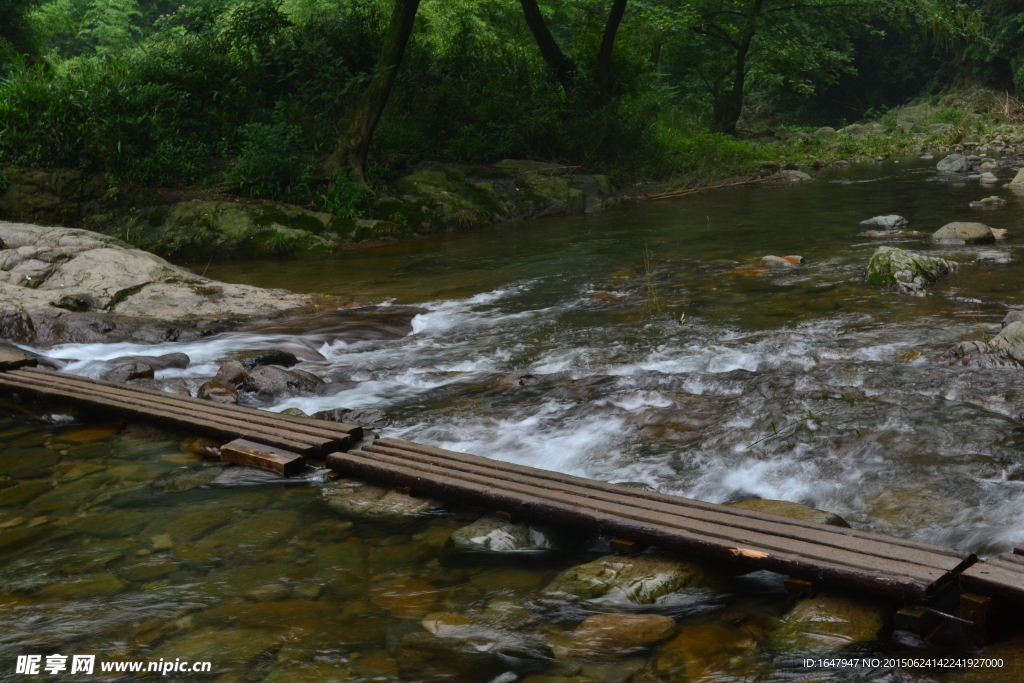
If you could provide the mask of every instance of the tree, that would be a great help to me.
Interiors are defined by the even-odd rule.
[[[324,162],[322,168],[326,175],[333,176],[347,167],[358,182],[365,184],[365,167],[373,134],[386,106],[410,37],[420,0],[395,0],[395,5],[373,75],[356,109],[346,134],[335,150]]]
[[[18,53],[24,55],[36,55],[38,48],[37,40],[29,14],[39,4],[40,0],[0,0],[0,63],[14,56],[6,53]]]
[[[887,20],[900,27],[942,35],[962,34],[971,30],[972,16],[958,0],[689,0],[694,16],[691,31],[701,39],[692,69],[699,74],[712,98],[712,131],[734,135],[745,103],[748,77],[757,72],[760,81],[783,84],[800,93],[811,94],[816,83],[834,83],[843,72],[851,72],[854,53],[851,32],[865,27],[873,20]]]
[[[520,0],[526,22],[534,37],[542,56],[567,94],[573,89],[576,64],[564,54],[549,30],[536,0]],[[614,96],[615,78],[613,66],[614,43],[625,13],[628,0],[613,0],[605,26],[601,43],[597,56],[596,75],[599,95],[597,104],[604,106],[610,103]]]

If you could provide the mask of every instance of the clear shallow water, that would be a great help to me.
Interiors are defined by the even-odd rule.
[[[682,200],[646,203],[582,219],[541,221],[346,253],[330,260],[212,265],[206,275],[231,281],[345,295],[379,305],[186,344],[63,346],[46,353],[73,361],[67,371],[98,376],[109,359],[131,354],[189,353],[191,368],[159,372],[158,378],[182,377],[195,389],[235,350],[286,347],[305,360],[300,366],[330,382],[324,395],[284,397],[272,409],[383,408],[393,419],[383,434],[605,480],[643,482],[664,491],[718,502],[748,496],[793,500],[838,513],[857,526],[991,554],[1023,541],[1024,477],[1021,371],[948,366],[938,358],[954,342],[994,335],[1009,305],[1024,305],[1020,242],[1023,197],[967,181],[945,182],[928,166],[906,161],[826,174],[807,186],[722,192]],[[962,270],[919,299],[873,290],[862,279],[863,268],[879,242],[858,236],[858,220],[897,212],[926,234],[952,220],[978,220],[1013,233],[1011,240],[981,247],[933,247],[924,239],[896,240],[897,245],[957,259]],[[457,516],[412,522],[407,530],[370,525],[355,537],[392,538],[383,547],[409,547],[406,570],[447,596],[460,579],[443,573],[451,559],[414,539],[432,525],[458,525]],[[230,590],[214,590],[208,600],[190,607],[190,580],[224,585],[220,575],[248,555],[234,551],[209,558],[189,575],[168,574],[168,592],[157,601],[176,619],[239,597]],[[251,508],[232,500],[238,489],[213,489],[239,517],[263,506],[296,512],[296,530],[335,519],[308,489],[279,490]],[[543,585],[556,569],[593,557],[569,553],[550,556],[523,569],[531,586]],[[784,597],[738,588],[736,602],[764,618],[784,611]],[[403,618],[373,600],[357,623],[385,631]],[[207,488],[163,498],[167,517],[179,517],[192,504],[206,505]],[[766,271],[753,261],[766,254],[804,256],[804,266]],[[364,588],[403,578],[383,565],[361,574]],[[133,540],[124,557],[152,545],[149,526],[123,534]],[[158,465],[175,444],[171,437],[137,456]],[[387,648],[383,635],[370,645],[358,639],[335,649],[368,653]],[[27,617],[8,644],[49,632]],[[992,194],[1007,196],[1007,206],[979,211],[966,204]],[[6,576],[24,576],[39,559],[18,554]],[[260,544],[262,562],[289,547],[272,540]],[[207,628],[236,628],[241,621],[207,616]],[[62,623],[83,625],[91,597]],[[100,626],[68,627],[90,632],[93,643],[112,638]],[[151,507],[148,494],[126,505],[111,498],[104,506]],[[35,584],[15,584],[14,596],[37,596]],[[351,600],[347,587],[315,599]],[[878,671],[868,678],[901,681],[902,673]],[[473,607],[446,597],[439,604],[455,610]],[[133,611],[134,592],[116,600]],[[896,360],[912,350],[924,356],[911,362]],[[164,643],[178,632],[162,631],[153,643]],[[773,659],[763,648],[747,662]],[[285,579],[293,593],[304,574]],[[470,560],[467,572],[488,571]],[[765,677],[782,676],[776,662]],[[326,585],[323,573],[309,580]]]

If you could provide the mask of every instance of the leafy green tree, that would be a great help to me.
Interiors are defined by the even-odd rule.
[[[41,0],[0,0],[0,69],[14,58],[15,54],[34,55],[38,52],[37,34],[29,16]]]

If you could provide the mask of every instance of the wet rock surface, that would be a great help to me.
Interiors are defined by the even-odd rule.
[[[412,496],[390,489],[348,479],[340,479],[322,490],[323,496],[330,508],[345,515],[371,517],[388,517],[423,514],[440,508],[440,503],[431,499]]]
[[[772,647],[783,652],[814,654],[834,653],[857,644],[876,641],[894,609],[891,604],[855,595],[836,593],[822,593],[817,596],[800,600],[780,621],[769,636]]]
[[[544,589],[544,595],[570,601],[593,600],[647,605],[684,588],[703,586],[714,583],[711,576],[705,568],[672,556],[655,553],[647,553],[634,556],[609,556],[565,570]]]
[[[971,222],[953,222],[942,227],[932,235],[932,240],[941,244],[977,244],[994,242],[995,238],[990,227],[981,223]]]
[[[724,504],[732,507],[777,515],[805,521],[848,528],[850,525],[841,516],[800,504],[779,500],[751,499],[747,500],[728,502]]]
[[[895,214],[891,215],[878,216],[862,221],[858,225],[861,230],[876,230],[899,231],[905,230],[909,224],[906,218]]]

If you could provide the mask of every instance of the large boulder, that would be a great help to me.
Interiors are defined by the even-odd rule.
[[[384,411],[372,408],[349,409],[341,408],[337,408],[315,412],[311,417],[317,419],[347,424],[358,425],[370,429],[381,429],[391,423],[390,419]]]
[[[748,500],[727,502],[725,505],[736,508],[772,514],[799,520],[841,527],[847,527],[851,526],[841,516],[796,503],[780,500],[752,499]]]
[[[74,169],[21,169],[7,168],[4,173],[7,182],[0,192],[0,218],[7,220],[23,220],[52,225],[77,222],[84,214],[86,206],[102,198],[107,193],[107,185],[104,173],[90,174]]]
[[[134,362],[120,365],[105,373],[102,378],[104,381],[120,383],[125,383],[133,380],[146,379],[152,379],[154,376],[154,369],[151,365],[141,362]]]
[[[958,269],[957,263],[940,258],[930,257],[892,247],[880,247],[871,257],[867,270],[867,279],[871,285],[893,289],[900,292],[920,296],[925,294],[924,289]]]
[[[309,373],[298,371],[291,371],[275,366],[260,366],[247,373],[241,385],[242,390],[248,393],[252,393],[263,398],[272,398],[292,394],[309,394],[318,392],[325,384],[322,380]]]
[[[968,244],[991,243],[995,238],[990,227],[984,224],[975,222],[952,222],[943,226],[932,235],[932,241],[942,244]]]
[[[633,556],[608,556],[566,570],[557,576],[543,591],[546,597],[574,601],[622,602],[645,605],[655,603],[661,598],[682,589],[713,583],[711,574],[700,565],[657,553],[646,553]]]
[[[832,653],[857,644],[877,641],[895,607],[888,603],[860,595],[856,596],[840,593],[824,592],[812,598],[803,599],[781,619],[769,633],[769,644],[775,651],[803,655],[819,655]]]
[[[318,297],[213,281],[107,236],[84,230],[0,222],[0,242],[5,248],[0,251],[0,337],[19,342],[43,345],[65,342],[89,343],[131,340],[146,343],[193,339],[264,318],[312,306]]]
[[[835,129],[829,126],[825,126],[818,129],[814,132],[814,135],[820,138],[826,139],[834,137],[837,133]]]
[[[208,400],[216,403],[227,404],[236,404],[238,401],[238,392],[233,388],[221,382],[213,380],[206,382],[200,386],[197,392],[197,398]]]
[[[881,215],[862,221],[858,224],[861,230],[903,230],[908,226],[908,222],[906,218],[898,215]]]
[[[233,360],[241,364],[244,370],[251,370],[259,366],[274,365],[287,368],[296,365],[298,361],[297,357],[293,354],[287,351],[279,349],[262,349],[237,352],[232,356]]]
[[[525,523],[515,523],[490,515],[481,518],[475,522],[452,533],[450,538],[455,547],[463,550],[501,552],[548,550],[555,547],[550,533]]]

